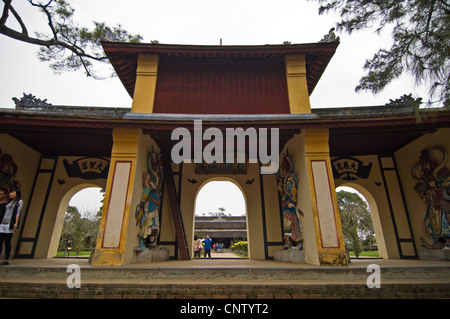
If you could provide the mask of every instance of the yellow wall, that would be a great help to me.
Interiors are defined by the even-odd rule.
[[[14,160],[18,167],[16,178],[22,185],[22,197],[24,204],[21,214],[19,228],[14,234],[12,254],[15,253],[21,229],[23,232],[22,237],[34,238],[38,230],[39,220],[43,211],[43,217],[35,252],[34,258],[52,258],[56,255],[57,247],[59,242],[65,214],[70,199],[79,191],[88,187],[105,187],[106,179],[99,179],[87,181],[77,177],[69,177],[62,162],[66,160],[71,163],[84,156],[72,157],[43,158],[39,168],[52,171],[55,163],[53,182],[51,179],[51,172],[38,174],[33,192],[33,186],[41,158],[41,154],[37,152],[6,134],[0,134],[0,148],[3,153],[12,155]],[[17,253],[22,254],[31,254],[33,243],[23,242]],[[46,189],[50,189],[47,202],[45,202]]]
[[[59,157],[58,160],[53,181],[49,195],[49,199],[45,211],[38,242],[36,249],[35,258],[53,258],[56,254],[57,248],[60,238],[65,215],[69,201],[78,191],[88,187],[97,187],[104,188],[106,183],[106,179],[98,179],[89,181],[78,178],[68,176],[63,164],[64,159],[71,162],[82,157]],[[40,212],[39,208],[30,207],[30,213],[35,213]],[[58,180],[65,182],[62,184],[58,183]],[[32,221],[27,220],[27,224]],[[24,236],[26,235],[24,231]]]
[[[349,182],[340,178],[335,180],[336,187],[343,186],[353,187],[365,197],[369,204],[380,257],[384,258],[397,259],[399,258],[399,254],[387,197],[386,195],[382,177],[378,162],[378,158],[375,154],[368,156],[356,156],[352,157],[361,161],[365,166],[372,162],[372,167],[368,179],[359,178],[355,181]]]
[[[24,204],[19,222],[19,228],[15,233],[12,239],[12,246],[11,257],[13,257],[15,252],[20,230],[23,226],[23,222],[26,212],[29,208],[29,201],[34,179],[41,154],[10,136],[6,134],[0,134],[0,146],[1,154],[8,154],[12,156],[15,163],[18,167],[18,170],[15,179],[21,183],[22,197]]]
[[[313,264],[326,264],[339,265],[347,263],[343,238],[342,229],[331,170],[328,145],[328,129],[307,129],[294,136],[287,144],[281,153],[285,153],[287,148],[294,163],[294,170],[297,174],[299,179],[299,190],[298,207],[303,212],[302,225],[304,240],[303,244],[306,262]],[[316,168],[316,162],[320,165]],[[328,183],[328,187],[322,183]]]
[[[353,156],[365,164],[372,163],[373,165],[368,179],[359,178],[351,182],[340,179],[335,180],[336,186],[349,186],[360,192],[368,201],[370,208],[380,256],[384,258],[395,259],[401,258],[394,229],[394,221],[397,228],[398,238],[409,238],[413,236],[419,259],[426,248],[421,246],[420,238],[423,237],[432,243],[431,237],[423,231],[423,221],[426,211],[426,204],[414,190],[414,186],[417,182],[411,175],[411,167],[419,161],[420,151],[426,148],[441,146],[449,152],[450,148],[450,129],[440,129],[434,133],[426,134],[400,149],[393,154],[399,175],[400,181],[398,181],[394,170],[386,171],[386,186],[384,183],[377,155],[363,156]],[[413,256],[415,251],[412,243],[400,243],[403,256]],[[382,164],[385,168],[394,167],[394,161],[390,158],[381,158]],[[408,225],[408,216],[412,230],[412,235]],[[388,201],[388,194],[391,202],[392,212]],[[402,191],[404,196],[406,208],[403,204]],[[387,195],[385,185],[389,192]]]
[[[404,192],[407,208],[411,222],[417,249],[420,257],[426,249],[421,246],[420,238],[422,237],[427,240],[430,245],[432,242],[431,237],[425,233],[422,226],[426,211],[426,204],[414,190],[414,186],[417,182],[411,175],[411,169],[414,164],[418,162],[421,150],[438,146],[442,147],[447,151],[447,155],[450,155],[450,131],[450,128],[440,129],[433,133],[426,134],[394,153],[398,167],[400,177]],[[450,169],[450,162],[447,162],[446,167]]]

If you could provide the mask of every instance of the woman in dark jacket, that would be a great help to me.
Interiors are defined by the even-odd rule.
[[[1,221],[0,228],[0,255],[3,248],[3,242],[5,245],[5,259],[0,265],[9,265],[8,261],[10,256],[11,248],[11,240],[16,228],[18,227],[19,216],[23,206],[23,202],[21,199],[21,191],[18,189],[11,189],[9,192],[9,201],[6,205],[5,209],[3,210],[0,209],[0,217]]]

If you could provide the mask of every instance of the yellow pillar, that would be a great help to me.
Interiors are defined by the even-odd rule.
[[[119,265],[123,264],[127,234],[131,205],[131,201],[136,169],[140,131],[133,129],[113,129],[113,145],[109,171],[103,206],[102,210],[103,212],[100,224],[95,253],[93,257],[93,265]]]
[[[290,113],[292,114],[311,113],[311,109],[308,90],[306,76],[306,59],[304,54],[297,54],[293,55],[287,55],[285,59],[287,82],[288,93],[289,97]]]
[[[137,73],[134,93],[131,112],[140,113],[153,113],[153,109],[156,86],[157,75],[158,71],[158,66],[159,56],[155,54],[140,54],[138,57]]]
[[[328,142],[329,134],[328,129],[305,129],[303,133],[305,134],[305,148],[306,162],[308,174],[309,188],[311,199],[318,257],[320,265],[346,265],[348,261],[346,256],[341,223],[330,159]]]

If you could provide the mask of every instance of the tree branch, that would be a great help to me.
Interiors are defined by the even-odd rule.
[[[11,5],[12,0],[3,0],[3,1],[5,4],[2,15],[0,19],[0,25],[4,25],[5,24],[8,17],[8,13]]]
[[[45,40],[40,39],[31,37],[24,33],[19,32],[9,28],[3,25],[0,25],[0,33],[11,38],[24,42],[35,45],[44,46],[48,48],[52,46],[58,46],[63,47],[69,50],[74,53],[78,56],[92,59],[98,61],[103,61],[107,59],[107,56],[98,57],[87,54],[81,49],[74,45],[70,45],[64,42],[55,39]]]
[[[48,24],[52,32],[53,36],[55,40],[58,40],[58,36],[53,24],[53,20],[51,15],[47,8],[51,3],[54,0],[50,0],[47,4],[43,5],[39,4],[35,4],[31,1],[33,0],[29,0],[29,3],[40,8],[46,15],[48,20]]]
[[[22,29],[22,33],[28,35],[28,32],[26,27],[22,19],[15,9],[11,6],[10,5],[10,9],[16,19],[19,23]]]

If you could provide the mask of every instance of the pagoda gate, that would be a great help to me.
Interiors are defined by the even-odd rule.
[[[342,185],[354,187],[366,197],[369,203],[380,254],[382,258],[445,258],[444,246],[450,246],[450,235],[445,222],[450,211],[447,153],[450,148],[450,111],[442,110],[418,121],[414,110],[407,106],[311,109],[309,98],[339,45],[335,40],[320,43],[247,46],[170,45],[155,43],[126,43],[104,42],[103,47],[118,76],[132,99],[132,108],[107,108],[54,106],[42,101],[17,101],[16,109],[0,109],[0,163],[3,182],[20,181],[25,206],[18,231],[13,240],[15,258],[50,258],[55,254],[68,201],[81,188],[98,185],[106,190],[97,241],[92,260],[94,266],[124,265],[136,262],[136,258],[146,250],[165,251],[169,259],[189,260],[193,258],[194,216],[195,202],[199,190],[209,181],[224,180],[234,183],[245,196],[250,260],[273,260],[280,251],[302,252],[305,263],[317,265],[344,265],[348,264],[335,188]]]
[[[306,262],[317,264],[347,264],[337,204],[328,143],[328,130],[323,128],[305,127],[299,124],[318,117],[311,113],[309,97],[338,46],[338,42],[294,45],[234,46],[194,46],[147,44],[124,44],[103,42],[104,49],[122,82],[133,99],[131,112],[124,117],[140,124],[139,128],[117,128],[113,130],[113,144],[111,162],[99,239],[93,260],[94,264],[119,264],[133,261],[136,233],[133,220],[135,206],[142,193],[141,176],[147,171],[146,160],[152,149],[161,156],[164,180],[164,189],[160,215],[159,244],[168,247],[173,258],[188,259],[192,257],[194,207],[197,192],[206,182],[219,179],[232,181],[241,189],[246,199],[249,249],[249,259],[272,259],[276,250],[283,250],[283,220],[277,182],[278,165],[288,153],[292,172],[298,177],[298,209],[303,214],[301,230]],[[225,139],[228,129],[247,131],[254,128],[261,143],[263,131],[268,150],[276,153],[276,161],[263,163],[259,154],[251,154],[249,137],[241,150],[246,159],[245,163],[206,163],[201,156],[213,138],[205,136],[212,129],[223,134],[222,146],[224,160],[228,145]],[[171,151],[180,143],[180,137],[174,139],[172,134],[181,128],[185,129],[192,141],[182,152],[189,153],[181,163],[173,163]],[[263,173],[269,164],[277,167],[268,174]],[[200,161],[194,144],[200,139]],[[271,135],[273,127],[277,129],[277,137]],[[232,152],[234,158],[239,151],[237,146]],[[257,152],[262,150],[260,143]]]

